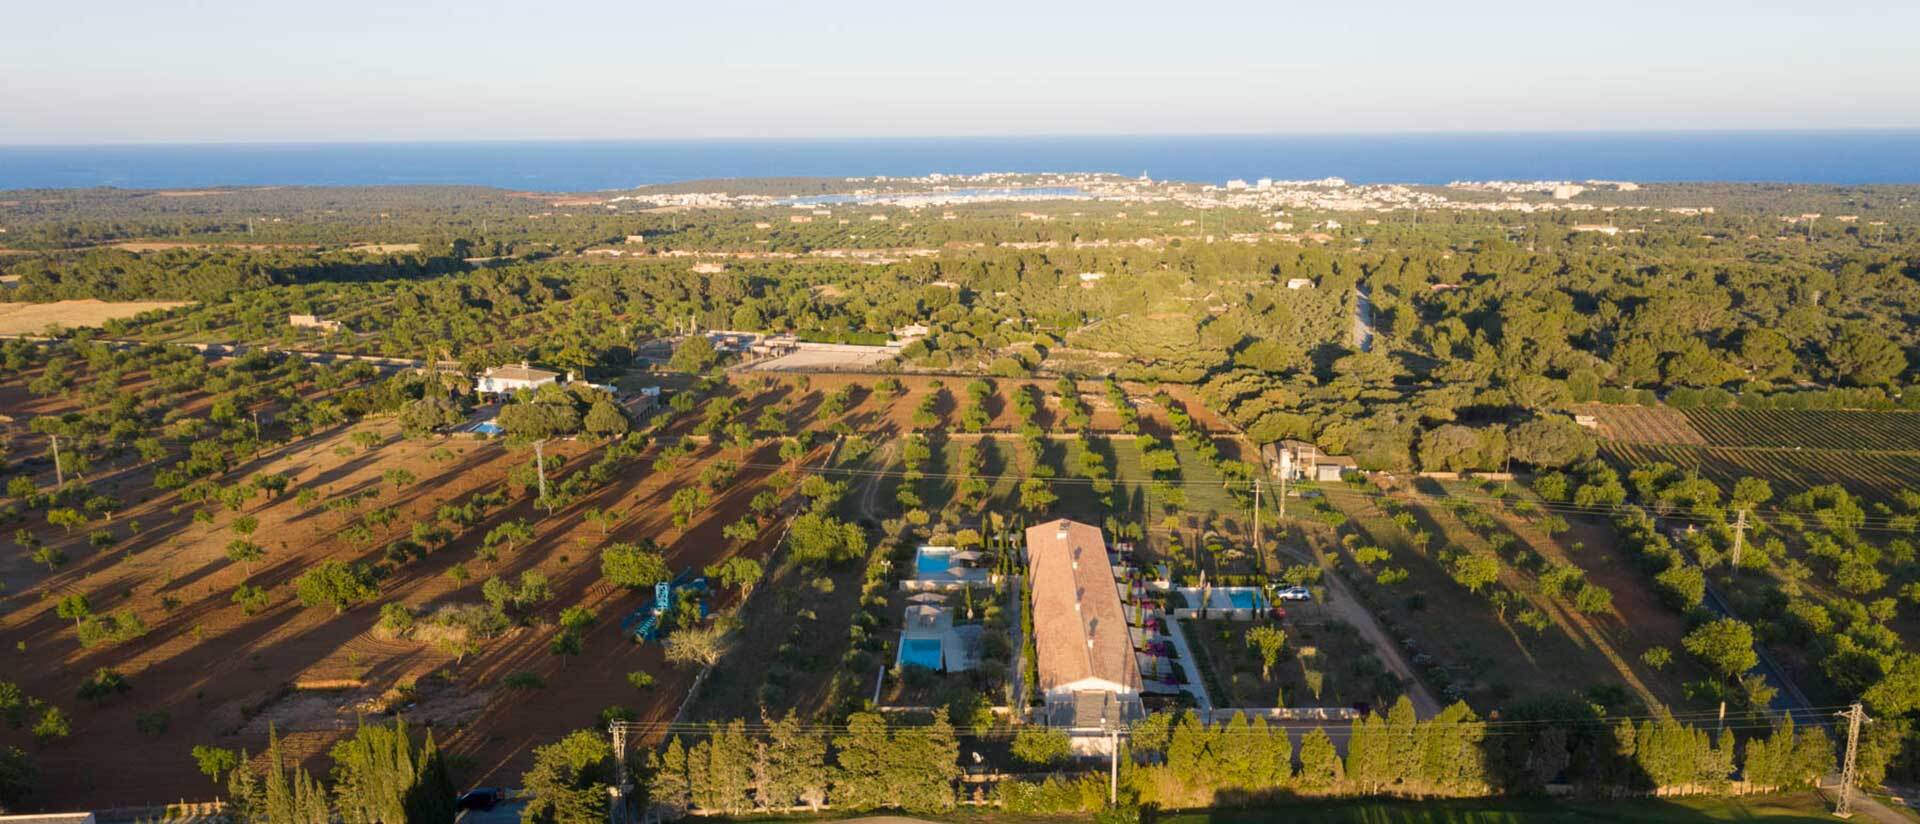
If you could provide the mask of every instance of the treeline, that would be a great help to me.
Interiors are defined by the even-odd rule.
[[[1226,806],[1285,796],[1476,797],[1540,793],[1562,783],[1588,795],[1745,793],[1809,787],[1834,767],[1834,745],[1823,729],[1797,727],[1788,718],[1742,739],[1728,728],[1716,735],[1672,718],[1610,719],[1578,700],[1528,706],[1496,723],[1482,720],[1462,703],[1422,721],[1404,697],[1391,710],[1356,719],[1345,732],[1344,753],[1324,728],[1309,729],[1295,747],[1292,730],[1238,714],[1227,722],[1207,725],[1188,711],[1158,713],[1135,725],[1126,737],[1119,778],[1120,807],[1180,808]],[[878,713],[858,712],[839,725],[809,724],[792,716],[751,726],[742,721],[709,724],[703,733],[676,736],[639,756],[638,797],[678,815],[689,811],[733,816],[829,807],[840,813],[886,808],[924,815],[952,811],[962,800],[959,736],[943,716],[928,723],[893,721]],[[583,821],[606,812],[607,789],[618,779],[610,768],[611,754],[598,733],[582,732],[540,752],[524,783],[544,788],[530,821]],[[1108,777],[1103,763],[1086,773],[1062,772],[1045,779],[1004,779],[988,795],[977,790],[964,800],[996,803],[1015,813],[1097,812],[1108,808]],[[1023,729],[1013,748],[1023,761],[1069,769],[1070,747],[1065,732]],[[553,763],[567,755],[560,750],[575,753],[571,772],[556,782]]]
[[[1810,786],[1832,769],[1835,749],[1823,729],[1796,728],[1789,718],[1741,742],[1730,729],[1716,735],[1669,718],[1609,721],[1579,701],[1520,707],[1499,722],[1484,722],[1463,704],[1455,704],[1431,719],[1419,720],[1404,697],[1391,710],[1356,719],[1347,730],[1344,757],[1326,730],[1315,727],[1301,735],[1297,751],[1287,728],[1237,714],[1228,722],[1207,726],[1190,714],[1157,714],[1134,728],[1127,740],[1130,757],[1122,762],[1122,790],[1132,803],[1168,808],[1227,806],[1286,796],[1345,796],[1470,797],[1543,793],[1549,785],[1566,784],[1587,795],[1757,792]],[[997,795],[1010,811],[1049,813],[1096,810],[1106,802],[1106,775],[1099,773],[1000,784]]]
[[[456,257],[409,254],[380,256],[295,250],[174,249],[143,253],[114,249],[96,249],[73,255],[25,257],[3,268],[6,274],[18,277],[10,298],[33,302],[91,298],[105,300],[170,300],[223,301],[236,292],[313,282],[364,282],[412,279],[460,271],[466,265]]]

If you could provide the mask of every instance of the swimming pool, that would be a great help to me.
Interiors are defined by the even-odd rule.
[[[916,558],[916,569],[919,576],[924,577],[946,575],[950,570],[952,550],[925,548],[921,548],[918,552]]]
[[[943,668],[942,642],[938,639],[919,638],[903,640],[899,655],[899,663],[904,666],[917,666],[937,671]]]
[[[1248,589],[1233,589],[1226,592],[1232,607],[1239,609],[1253,609],[1262,607],[1260,595],[1255,591]]]

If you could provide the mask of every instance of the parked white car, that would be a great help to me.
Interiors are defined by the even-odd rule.
[[[1310,590],[1304,587],[1296,586],[1284,588],[1280,590],[1276,593],[1276,597],[1280,600],[1287,601],[1312,601],[1312,595]]]

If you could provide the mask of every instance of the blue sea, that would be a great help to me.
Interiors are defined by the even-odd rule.
[[[469,184],[535,191],[595,191],[693,179],[745,177],[920,175],[935,173],[1094,171],[1217,184],[1231,178],[1311,179],[1337,175],[1353,182],[1443,183],[1455,180],[1526,179],[1828,183],[1920,183],[1920,130],[1868,131],[1429,134],[700,140],[68,146],[0,146],[0,188],[176,188],[239,185]]]

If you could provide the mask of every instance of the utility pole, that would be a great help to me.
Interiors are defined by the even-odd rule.
[[[51,447],[52,455],[56,471],[56,488],[64,488],[64,474],[60,455],[58,434],[50,434]]]
[[[627,765],[627,744],[628,730],[626,724],[620,721],[614,721],[609,724],[616,766],[616,780],[610,807],[610,824],[623,824],[628,819],[627,800],[632,785],[629,779]]]
[[[1280,487],[1278,499],[1278,515],[1283,521],[1286,516],[1287,490],[1287,480],[1292,471],[1293,464],[1292,455],[1283,444],[1281,451]]]
[[[1256,477],[1254,481],[1255,499],[1253,503],[1253,528],[1254,546],[1256,557],[1261,559],[1261,564],[1264,569],[1263,541],[1260,529],[1260,516],[1262,492],[1262,480]]]
[[[1117,806],[1117,775],[1118,753],[1118,725],[1109,725],[1110,762],[1110,787],[1109,802],[1110,806]]]
[[[1744,532],[1747,526],[1748,509],[1742,508],[1736,512],[1736,519],[1733,525],[1734,535],[1734,542],[1731,557],[1732,572],[1736,574],[1740,565],[1744,547]]]
[[[1847,744],[1842,767],[1840,785],[1833,815],[1840,818],[1850,817],[1852,810],[1852,794],[1854,785],[1857,779],[1857,749],[1860,729],[1862,724],[1866,719],[1862,703],[1854,702],[1849,708],[1838,714],[1849,721]]]
[[[534,447],[536,454],[536,466],[539,488],[539,500],[542,506],[548,507],[549,514],[551,514],[550,505],[547,501],[547,486],[544,471],[544,454],[543,449],[544,439],[534,441]]]

